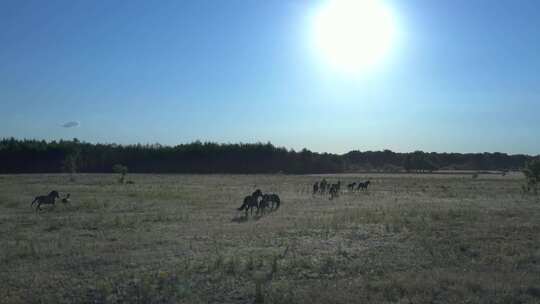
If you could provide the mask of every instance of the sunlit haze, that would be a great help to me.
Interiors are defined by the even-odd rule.
[[[314,47],[324,61],[340,72],[345,72],[354,75],[372,67],[384,59],[394,45],[398,31],[396,19],[389,7],[379,0],[336,0],[325,2],[315,10],[312,22],[312,37]]]

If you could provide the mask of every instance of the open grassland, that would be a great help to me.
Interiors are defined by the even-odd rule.
[[[344,193],[336,200],[311,195],[311,186],[320,176],[261,175],[128,175],[134,184],[120,185],[115,175],[77,175],[74,182],[66,175],[0,175],[0,303],[252,303],[256,301],[274,303],[540,303],[540,203],[536,196],[521,194],[522,177],[518,175],[482,175],[474,179],[469,175],[374,175],[324,176],[330,181],[350,182],[371,179],[370,189],[362,193]],[[236,209],[256,187],[266,192],[277,192],[283,201],[280,209],[264,216],[245,219]],[[29,205],[34,196],[54,190],[73,195],[71,205],[46,206],[37,215]]]

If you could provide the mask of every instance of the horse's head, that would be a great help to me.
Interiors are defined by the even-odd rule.
[[[58,192],[55,190],[51,191],[48,195],[49,197],[58,198],[60,197]]]

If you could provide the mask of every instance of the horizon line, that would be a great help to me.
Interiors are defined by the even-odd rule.
[[[97,142],[85,141],[75,137],[71,139],[66,139],[62,138],[58,139],[48,139],[24,138],[20,139],[12,136],[8,137],[1,137],[0,141],[12,140],[27,141],[45,141],[46,143],[61,142],[61,141],[72,142],[76,141],[82,144],[101,145],[113,145],[121,147],[138,146],[156,146],[170,148],[198,143],[205,144],[228,145],[270,145],[276,148],[298,153],[306,150],[312,153],[323,154],[328,154],[342,156],[352,152],[358,152],[362,153],[369,152],[381,152],[388,151],[399,154],[411,154],[416,152],[420,152],[428,154],[434,153],[439,154],[500,154],[505,154],[509,156],[519,156],[540,157],[540,154],[513,153],[515,154],[497,151],[490,152],[488,151],[478,152],[443,152],[418,150],[408,151],[409,152],[397,151],[387,148],[376,150],[367,150],[353,149],[343,153],[339,153],[315,151],[311,150],[306,147],[297,150],[293,148],[289,148],[275,144],[270,141],[265,142],[261,141],[255,142],[228,142],[204,141],[197,139],[190,142],[179,143],[171,145],[172,144],[162,144],[157,142],[153,143],[140,143],[142,142],[125,144],[110,142]]]

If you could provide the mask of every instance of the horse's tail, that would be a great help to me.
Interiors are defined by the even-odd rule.
[[[33,205],[33,204],[37,202],[39,198],[40,197],[35,197],[31,204],[32,207]]]
[[[248,205],[244,202],[241,207],[240,207],[236,210],[240,211],[244,210],[247,206]]]

